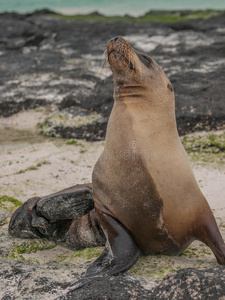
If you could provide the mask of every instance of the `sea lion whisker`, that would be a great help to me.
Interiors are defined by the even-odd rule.
[[[104,58],[102,61],[101,70],[101,72],[102,74],[104,70],[105,71],[106,69],[106,72],[109,66],[109,64],[107,58]]]
[[[108,62],[106,58],[103,58],[102,61],[101,66],[103,70],[106,66],[107,66]]]
[[[102,75],[106,77],[107,77],[107,72],[110,65],[108,59],[107,54],[107,50],[106,47],[103,53],[103,57],[102,59],[101,68],[100,75]]]

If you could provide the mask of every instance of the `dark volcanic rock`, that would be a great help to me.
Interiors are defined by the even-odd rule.
[[[223,266],[218,266],[212,269],[204,270],[193,269],[195,268],[182,269],[173,274],[168,276],[156,287],[151,295],[150,299],[160,300],[163,299],[175,299],[179,300],[183,299],[187,300],[196,299],[223,299],[220,297],[225,296],[225,271]]]
[[[225,70],[225,14],[206,20],[192,20],[183,22],[162,24],[156,23],[123,23],[91,22],[80,20],[67,20],[58,18],[48,11],[41,11],[27,15],[11,14],[0,14],[0,115],[6,117],[25,109],[32,109],[42,106],[48,107],[53,105],[60,111],[70,108],[74,111],[84,109],[87,115],[95,113],[98,117],[81,125],[60,125],[48,120],[48,134],[66,137],[85,138],[89,140],[95,140],[104,139],[107,122],[113,103],[113,80],[111,75],[106,77],[101,74],[101,68],[102,56],[107,40],[114,36],[122,35],[136,48],[151,55],[163,68],[173,84],[175,89],[176,101],[176,113],[179,133],[183,134],[198,130],[218,129],[225,126],[224,92]]]
[[[203,299],[201,300],[210,299],[219,299],[225,295],[225,272],[224,267],[220,266],[206,270],[200,270],[192,268],[182,269],[168,276],[158,283],[158,284],[153,290],[145,290],[138,281],[131,281],[125,277],[119,276],[111,278],[107,278],[96,280],[79,290],[68,293],[66,297],[60,298],[63,299],[106,299],[147,299],[158,300],[173,299],[182,300]]]
[[[60,136],[63,138],[69,139],[72,138],[85,139],[88,141],[93,141],[103,140],[105,136],[106,129],[108,120],[108,118],[101,118],[94,121],[93,122],[78,126],[69,126],[67,127],[62,125],[60,126],[55,126],[49,131],[50,135],[56,136]]]
[[[146,300],[151,298],[151,292],[143,288],[139,282],[134,280],[130,280],[124,276],[119,275],[114,277],[106,278],[96,279],[87,285],[82,288],[68,293],[66,296],[59,298],[61,300],[74,300],[72,299],[89,300],[87,299],[93,300],[114,299],[118,300],[141,299]]]
[[[0,259],[0,277],[1,299],[53,299],[68,300],[72,299],[87,300],[126,300],[153,299],[157,300],[172,299],[184,300],[201,299],[222,299],[225,295],[225,270],[223,266],[218,266],[210,269],[202,270],[191,268],[179,270],[174,273],[155,283],[156,287],[147,289],[142,286],[141,280],[131,278],[125,275],[121,275],[94,280],[84,287],[77,290],[73,291],[73,285],[79,279],[80,275],[73,272],[73,265],[61,263],[51,263],[43,265],[39,265],[22,261],[13,261]],[[147,277],[145,281],[149,281]]]

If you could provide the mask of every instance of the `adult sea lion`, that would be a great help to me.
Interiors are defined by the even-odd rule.
[[[93,172],[92,186],[76,186],[47,197],[31,199],[13,214],[9,227],[9,232],[13,235],[25,237],[31,228],[37,235],[57,239],[76,249],[87,246],[92,246],[105,244],[105,249],[99,258],[88,268],[85,279],[77,284],[79,288],[91,278],[98,276],[114,275],[130,268],[136,261],[141,253],[148,254],[176,254],[182,251],[195,239],[202,241],[211,248],[219,264],[225,264],[225,246],[213,215],[207,202],[200,190],[190,166],[188,158],[179,138],[176,125],[174,93],[173,88],[169,80],[157,63],[150,57],[133,49],[126,40],[121,37],[116,37],[109,41],[107,45],[108,60],[113,73],[115,86],[114,95],[115,100],[108,124],[105,143],[105,149],[95,165]],[[26,219],[26,232],[22,235],[21,229]],[[64,205],[55,207],[54,200],[59,204],[62,200]],[[92,202],[94,196],[95,210]]]

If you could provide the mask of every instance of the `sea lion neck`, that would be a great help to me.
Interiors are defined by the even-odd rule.
[[[128,83],[130,82],[122,83],[116,83],[115,81],[114,92],[114,100],[117,101],[122,101],[126,102],[133,101],[147,101],[148,99],[147,95],[148,95],[147,91],[147,87],[145,86],[141,83]]]

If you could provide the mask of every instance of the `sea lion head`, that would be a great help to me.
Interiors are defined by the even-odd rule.
[[[174,91],[171,83],[159,65],[149,56],[133,49],[125,39],[121,37],[116,37],[107,42],[107,51],[108,59],[114,78],[114,96],[115,100],[135,99],[140,98],[150,101],[156,101],[163,102],[166,100],[174,102]]]

